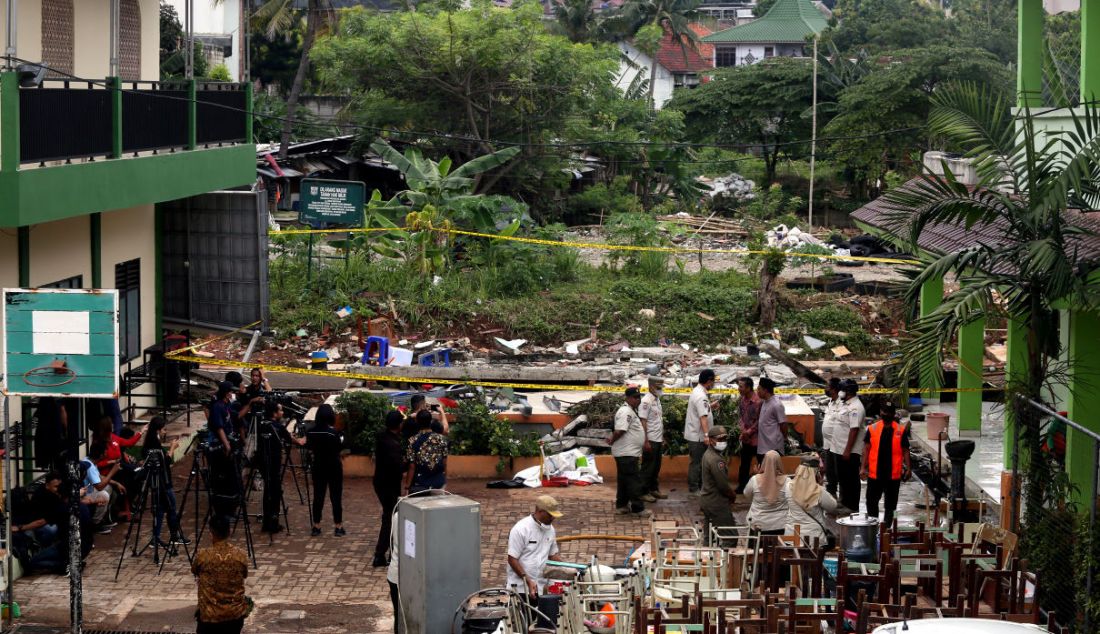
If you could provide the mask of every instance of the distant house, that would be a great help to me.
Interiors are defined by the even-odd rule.
[[[662,108],[671,98],[675,88],[690,88],[699,84],[707,70],[713,69],[713,53],[712,46],[703,41],[696,42],[694,48],[689,44],[685,47],[674,41],[671,34],[666,33],[662,39],[660,48],[657,53],[653,96],[656,109]],[[632,41],[622,41],[620,47],[629,63],[622,63],[616,85],[625,91],[640,75],[642,79],[649,80],[653,61],[650,56],[636,47]],[[701,24],[694,23],[689,26],[701,40],[712,32]]]
[[[765,15],[757,20],[721,31],[703,38],[704,42],[714,46],[714,67],[726,67],[753,63],[769,57],[806,57],[806,41],[828,27],[827,19],[818,5],[810,0],[777,0]]]

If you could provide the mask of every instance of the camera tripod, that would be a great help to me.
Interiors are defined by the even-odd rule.
[[[153,562],[159,565],[158,574],[162,571],[167,559],[178,554],[177,545],[188,543],[183,536],[179,521],[180,517],[173,505],[170,497],[172,490],[167,469],[167,460],[163,450],[150,450],[144,464],[145,478],[141,485],[134,516],[129,524],[125,539],[120,550],[115,579],[117,581],[128,545],[133,557],[138,557],[151,547],[153,551]],[[139,548],[145,511],[151,507],[152,522],[149,539]],[[155,529],[158,522],[162,522],[162,515],[166,516],[171,537],[167,544],[161,541],[159,533]]]
[[[247,487],[245,498],[246,507],[255,489],[255,479],[258,472],[261,476],[263,483],[263,496],[265,503],[272,487],[278,487],[277,508],[281,509],[284,530],[290,535],[288,508],[282,488],[287,468],[287,461],[282,461],[277,469],[273,469],[271,462],[283,458],[284,446],[276,431],[269,427],[265,429],[265,425],[269,426],[278,423],[270,422],[261,422],[254,425],[251,432],[258,434],[255,454],[253,455],[246,479]],[[252,515],[266,523],[268,519],[265,515],[267,505],[261,502],[261,513]],[[270,543],[274,543],[274,532],[268,532]],[[271,447],[275,443],[279,443],[277,448]]]
[[[197,433],[190,449],[193,453],[192,466],[179,508],[185,508],[189,494],[194,493],[194,510],[196,526],[195,545],[200,544],[208,521],[216,509],[232,518],[234,532],[238,523],[243,523],[247,552],[255,568],[257,566],[253,538],[241,478],[242,468],[240,451],[234,450],[226,456],[221,446],[211,447],[199,441]],[[207,502],[205,513],[200,521],[200,498],[205,491]],[[193,561],[194,555],[186,543],[185,548],[189,561]]]

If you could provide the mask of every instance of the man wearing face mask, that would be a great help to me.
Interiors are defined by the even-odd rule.
[[[717,425],[711,427],[708,431],[709,446],[702,459],[702,484],[700,500],[701,509],[704,515],[704,533],[709,541],[711,526],[727,527],[735,525],[730,506],[736,499],[736,491],[730,486],[725,452],[728,446],[728,434],[724,426]]]
[[[830,452],[835,463],[840,489],[840,501],[843,506],[853,510],[858,509],[861,492],[861,485],[859,476],[861,460],[864,446],[865,416],[865,409],[860,399],[856,395],[859,386],[853,379],[846,379],[839,385],[838,396],[838,429],[837,440]]]
[[[506,586],[518,592],[524,592],[534,600],[545,590],[546,581],[542,574],[544,566],[548,560],[560,561],[559,549],[556,540],[556,531],[552,525],[554,520],[562,516],[556,499],[547,495],[536,497],[534,512],[520,520],[514,525],[509,534],[507,557],[508,565]]]

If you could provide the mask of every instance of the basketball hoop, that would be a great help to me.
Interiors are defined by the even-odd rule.
[[[67,366],[63,360],[54,360],[50,365],[33,368],[23,374],[23,380],[25,384],[32,387],[47,388],[60,387],[73,382],[77,377],[76,372]]]

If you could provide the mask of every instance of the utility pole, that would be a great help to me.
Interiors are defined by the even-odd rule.
[[[813,77],[812,100],[812,119],[811,150],[809,180],[808,213],[808,224],[811,231],[814,225],[813,218],[814,190],[816,148],[817,124],[817,90],[818,68],[818,42],[819,38],[815,36],[813,48]]]
[[[9,70],[15,68],[15,63],[14,58],[17,52],[16,43],[17,17],[16,12],[18,4],[16,0],[7,0],[6,5],[6,25],[5,58],[4,69]]]

